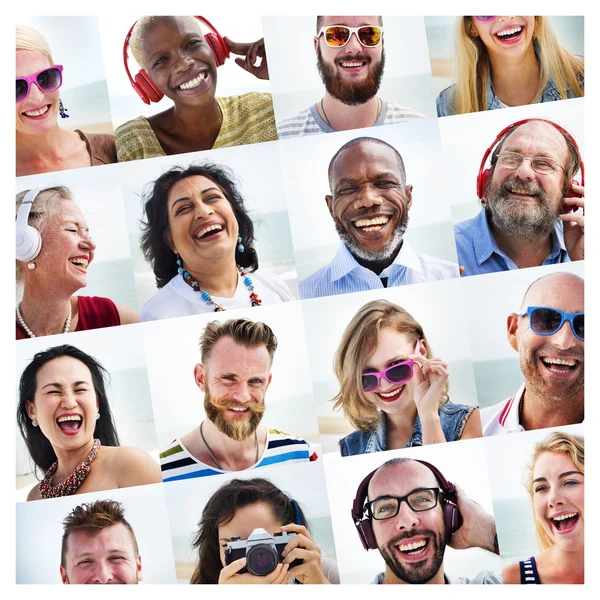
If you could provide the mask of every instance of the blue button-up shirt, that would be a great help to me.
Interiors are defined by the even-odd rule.
[[[303,280],[299,282],[300,295],[302,299],[307,299],[331,295],[349,293],[384,288],[381,278],[388,278],[387,287],[397,286],[436,280],[440,280],[459,276],[458,266],[454,263],[439,259],[419,254],[403,240],[402,246],[395,260],[378,275],[372,271],[360,265],[342,242],[332,262]]]
[[[499,248],[490,230],[486,215],[485,208],[483,208],[475,218],[456,223],[454,230],[459,264],[465,268],[463,276],[482,274],[517,269],[517,265]],[[562,221],[557,220],[552,235],[552,248],[550,253],[541,264],[546,265],[571,262],[564,243]]]

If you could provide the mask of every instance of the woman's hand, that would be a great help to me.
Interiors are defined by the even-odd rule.
[[[267,60],[265,49],[264,37],[252,43],[238,43],[234,42],[225,36],[224,39],[232,53],[245,58],[235,58],[236,64],[242,68],[260,79],[268,80],[269,76]],[[256,66],[256,61],[260,58],[260,64]]]
[[[293,533],[297,533],[286,546],[282,552],[283,564],[287,566],[297,559],[302,559],[303,563],[290,569],[289,575],[294,577],[303,584],[328,584],[330,583],[325,576],[322,569],[320,549],[312,538],[306,527],[296,524],[289,524],[280,528],[284,531]]]
[[[563,221],[564,241],[569,257],[572,261],[584,259],[584,187],[580,185],[573,183],[568,192],[568,196],[564,198],[563,202],[566,213],[560,215],[560,219]],[[575,209],[578,212],[570,212]],[[581,211],[577,210],[581,207]]]
[[[438,415],[438,408],[444,385],[448,378],[447,364],[438,358],[428,359],[420,354],[408,356],[418,364],[414,368],[414,378],[416,382],[413,399],[421,419],[434,415]]]
[[[238,574],[238,571],[242,569],[246,564],[246,557],[242,557],[225,566],[221,571],[219,577],[218,584],[285,584],[291,575],[288,571],[290,565],[281,563],[277,565],[274,571],[264,577],[260,576],[256,576],[249,573]]]

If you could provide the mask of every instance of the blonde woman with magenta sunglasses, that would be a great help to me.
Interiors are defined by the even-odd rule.
[[[438,117],[579,97],[584,96],[584,62],[561,46],[548,18],[541,16],[462,16],[457,18],[455,34],[455,83],[441,92],[436,101]]]
[[[339,445],[342,456],[347,456],[477,437],[482,437],[478,407],[449,403],[448,365],[434,355],[422,327],[406,310],[387,300],[376,300],[366,304],[355,315],[346,328],[334,359],[334,371],[340,383],[340,390],[334,399],[334,409],[343,409],[344,415],[357,430],[340,440]]]

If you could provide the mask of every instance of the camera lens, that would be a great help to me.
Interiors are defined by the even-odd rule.
[[[251,548],[246,554],[247,562],[246,567],[251,574],[259,576],[265,576],[272,572],[276,567],[278,563],[278,555],[274,548],[261,544],[260,544]]]

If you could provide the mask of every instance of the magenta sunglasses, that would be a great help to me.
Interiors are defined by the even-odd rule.
[[[63,65],[55,65],[44,69],[32,75],[25,77],[16,78],[16,103],[20,103],[26,99],[30,92],[32,82],[43,92],[52,92],[58,89],[62,84],[62,75]]]
[[[391,384],[404,384],[413,378],[413,366],[415,362],[413,359],[407,361],[395,364],[379,372],[363,372],[361,377],[362,389],[366,392],[372,392],[376,390],[380,387],[382,377]],[[417,340],[412,354],[416,354],[419,347],[420,340]]]

